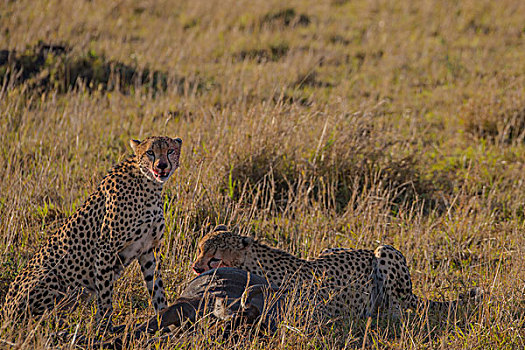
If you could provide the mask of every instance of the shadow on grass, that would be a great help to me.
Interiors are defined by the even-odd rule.
[[[270,61],[275,62],[279,60],[287,54],[289,50],[289,45],[283,41],[279,43],[273,44],[266,48],[254,48],[242,50],[234,54],[234,58],[239,61],[249,60],[253,60],[259,63]]]
[[[270,12],[263,16],[259,21],[261,27],[269,26],[267,27],[278,26],[290,27],[301,26],[307,26],[312,22],[311,17],[305,14],[297,14],[294,8],[283,8],[285,9]]]
[[[65,45],[56,45],[42,42],[22,52],[0,50],[0,83],[15,86],[26,84],[30,90],[41,92],[48,91],[57,91],[63,94],[81,84],[89,91],[98,90],[109,91],[118,90],[124,93],[131,93],[138,90],[155,93],[164,91],[174,85],[179,93],[203,89],[207,84],[199,79],[191,79],[173,76],[164,71],[152,70],[148,68],[140,68],[108,59],[103,55],[91,50],[80,55],[72,53],[70,48]]]
[[[276,149],[272,151],[266,150],[258,154],[236,161],[228,175],[223,177],[226,181],[223,187],[233,200],[239,200],[242,196],[249,202],[254,200],[259,208],[267,208],[270,204],[279,211],[283,211],[296,199],[302,196],[316,202],[322,202],[339,212],[344,212],[349,205],[356,205],[355,198],[363,193],[379,193],[387,189],[394,190],[395,194],[389,200],[392,211],[397,211],[401,207],[417,202],[424,207],[425,214],[432,210],[440,210],[441,205],[436,195],[436,190],[430,182],[423,180],[416,167],[416,158],[408,157],[396,160],[383,158],[380,154],[356,155],[354,160],[329,159],[319,160],[315,166],[282,154]],[[247,198],[249,193],[258,193],[264,195]]]

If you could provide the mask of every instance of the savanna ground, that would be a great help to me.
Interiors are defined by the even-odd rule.
[[[164,277],[169,299],[173,300],[192,276],[190,268],[198,240],[218,222],[241,226],[242,231],[304,257],[313,257],[327,247],[375,248],[379,243],[393,244],[407,256],[416,294],[439,299],[453,298],[473,285],[482,287],[487,294],[478,312],[436,317],[418,311],[397,321],[372,322],[368,330],[364,319],[341,323],[333,328],[317,327],[291,315],[271,337],[248,336],[220,341],[205,324],[195,332],[173,337],[164,348],[280,348],[284,349],[367,348],[522,349],[525,345],[525,28],[525,2],[520,0],[418,1],[249,1],[228,0],[152,1],[75,1],[7,1],[0,4],[0,214],[0,301],[4,298],[9,283],[47,236],[79,206],[110,167],[131,152],[127,140],[161,134],[184,139],[181,166],[165,190]],[[116,286],[115,323],[134,323],[152,314],[139,269],[133,264]],[[53,346],[49,335],[55,330],[45,322],[35,320],[19,327],[1,321],[0,348],[40,348]],[[69,315],[65,326],[85,334],[94,327],[92,306],[88,304]]]

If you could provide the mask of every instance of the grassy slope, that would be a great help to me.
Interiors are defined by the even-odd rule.
[[[280,1],[122,1],[118,2],[86,1],[3,2],[0,6],[0,48],[30,54],[39,41],[68,46],[67,62],[86,61],[94,73],[119,62],[131,69],[160,71],[166,78],[165,89],[156,90],[140,82],[124,82],[119,91],[110,88],[115,77],[93,73],[87,81],[69,81],[61,60],[49,56],[43,72],[51,79],[20,82],[5,72],[0,98],[0,287],[2,299],[8,283],[48,234],[88,196],[107,169],[129,152],[127,139],[163,133],[184,138],[181,168],[166,190],[167,225],[163,265],[171,300],[191,276],[189,269],[197,240],[216,223],[239,224],[243,230],[300,255],[310,258],[329,246],[374,248],[378,243],[393,244],[407,255],[417,294],[450,298],[469,286],[480,285],[489,293],[479,314],[450,323],[418,315],[394,324],[374,323],[366,338],[371,348],[523,348],[525,303],[524,225],[525,189],[523,182],[525,155],[525,6],[520,0],[490,1],[290,1],[285,5]],[[329,332],[326,328],[311,330],[291,317],[272,339],[246,339],[225,346],[251,347],[308,348],[361,347],[365,325],[361,322]],[[134,266],[118,283],[116,306],[118,322],[132,322],[151,313],[138,269]],[[0,338],[31,348],[45,346],[50,329],[43,325],[16,330],[4,324]],[[172,340],[183,347],[220,346],[203,327],[201,332]],[[71,325],[81,318],[82,329],[92,327],[89,307],[71,315]]]

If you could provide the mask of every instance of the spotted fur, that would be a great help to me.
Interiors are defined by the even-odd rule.
[[[210,269],[222,266],[237,267],[265,277],[272,283],[278,286],[307,288],[314,293],[321,310],[330,316],[345,314],[352,314],[356,316],[369,316],[381,309],[393,316],[399,316],[402,310],[413,309],[424,306],[434,310],[441,310],[456,306],[456,302],[439,302],[423,300],[414,295],[412,291],[412,283],[405,257],[393,247],[388,245],[379,246],[375,251],[360,249],[333,248],[326,250],[317,258],[313,260],[301,259],[282,250],[270,247],[252,238],[228,231],[226,227],[221,225],[207,235],[199,242],[197,258],[193,265],[195,273],[202,273]],[[310,292],[304,295],[311,299]]]
[[[136,140],[130,142],[135,154],[114,167],[103,179],[97,189],[54,235],[50,237],[10,286],[4,307],[4,315],[11,318],[38,315],[57,306],[63,310],[75,306],[77,297],[95,293],[97,297],[97,317],[109,321],[112,311],[113,283],[127,266],[137,258],[156,312],[166,307],[165,293],[159,271],[159,257],[158,250],[164,229],[163,204],[161,193],[163,185],[178,167],[182,140],[165,137],[150,137],[141,142]]]

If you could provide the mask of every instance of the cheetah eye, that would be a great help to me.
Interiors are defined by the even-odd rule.
[[[175,151],[173,149],[169,149],[167,152],[167,155],[169,155],[173,153]]]
[[[145,153],[150,156],[154,156],[154,152],[151,150],[149,150]]]

